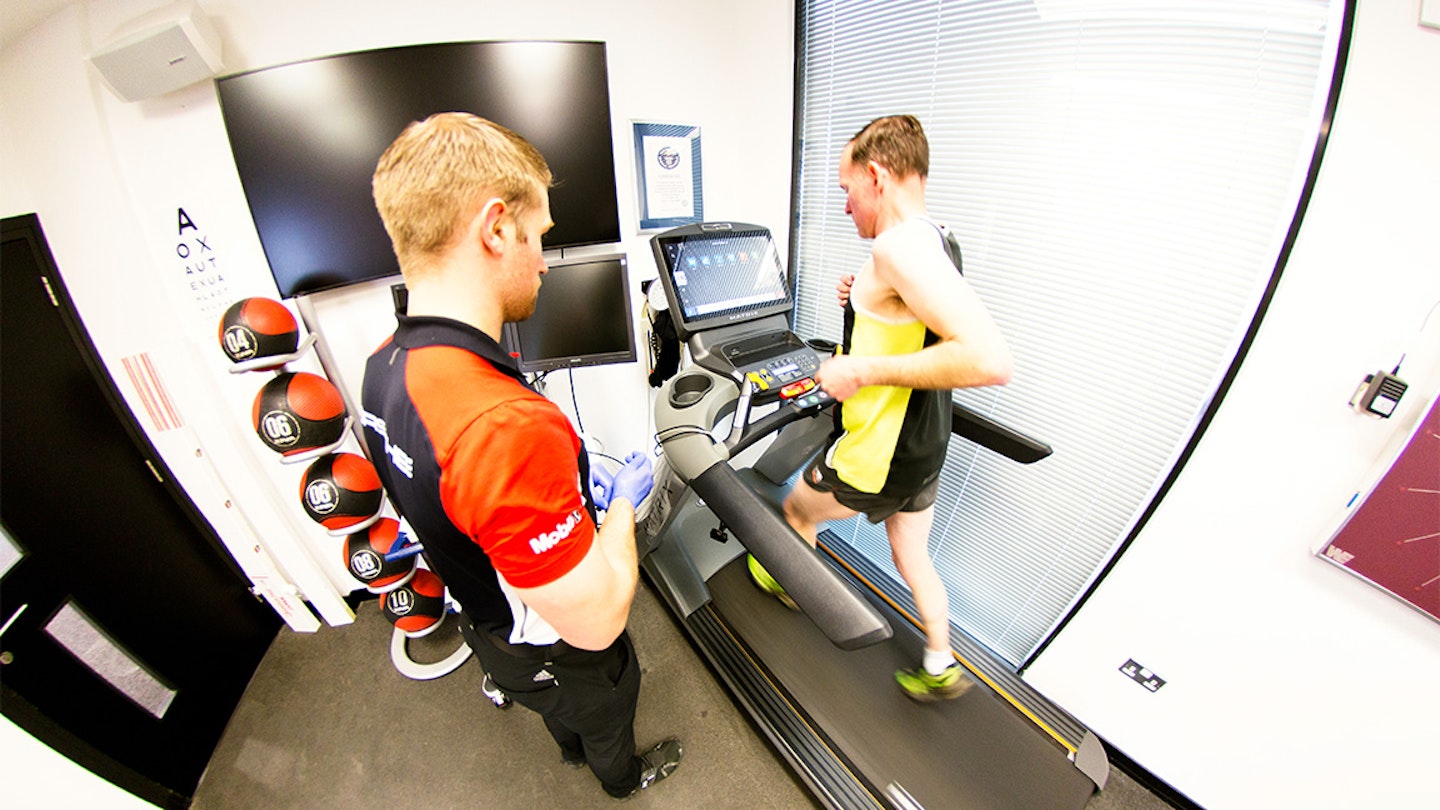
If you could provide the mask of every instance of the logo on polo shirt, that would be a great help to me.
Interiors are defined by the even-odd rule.
[[[561,523],[556,524],[555,529],[550,532],[544,532],[528,541],[535,554],[541,554],[551,549],[561,541],[569,536],[580,523],[582,519],[582,514],[579,510],[575,510]]]
[[[392,445],[389,438],[387,425],[383,419],[367,411],[361,411],[361,421],[363,426],[376,432],[383,440],[385,454],[397,470],[406,477],[413,479],[414,475],[414,462],[412,458],[407,452],[397,445]]]

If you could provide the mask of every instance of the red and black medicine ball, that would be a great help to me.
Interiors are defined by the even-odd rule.
[[[381,595],[380,604],[383,615],[409,638],[418,638],[431,632],[440,625],[444,617],[444,585],[437,575],[427,569],[422,568],[415,571],[414,575],[408,583]]]
[[[305,372],[284,372],[267,382],[257,394],[252,407],[252,420],[257,434],[269,448],[287,457],[337,444],[343,436],[347,416],[343,400],[338,390],[323,377]]]
[[[358,454],[341,452],[324,455],[311,463],[301,480],[300,493],[302,504],[309,517],[336,534],[356,531],[371,523],[381,509],[383,498],[381,483],[374,468],[368,460]]]
[[[278,360],[268,366],[263,361],[268,358],[282,358],[293,354],[298,350],[299,338],[298,324],[290,311],[279,302],[269,298],[255,297],[240,300],[230,306],[223,315],[219,328],[219,340],[224,353],[235,364],[244,364],[253,369],[278,368],[285,360]]]
[[[412,555],[390,562],[385,561],[385,555],[391,551],[398,535],[399,522],[387,517],[377,521],[366,530],[353,533],[347,536],[344,547],[347,569],[351,575],[373,593],[385,593],[408,583],[418,568],[418,556]]]

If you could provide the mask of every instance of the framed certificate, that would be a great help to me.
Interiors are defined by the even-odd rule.
[[[642,122],[633,122],[633,131],[639,206],[639,222],[641,231],[665,229],[703,221],[703,204],[701,144],[700,128],[696,126]]]

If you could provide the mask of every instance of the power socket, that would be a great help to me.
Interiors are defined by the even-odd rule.
[[[1118,670],[1152,692],[1156,692],[1166,684],[1165,680],[1141,665],[1133,659],[1130,659]]]
[[[1372,415],[1381,418],[1390,418],[1408,387],[1407,383],[1390,373],[1381,370],[1367,376],[1357,390],[1351,402],[1352,407],[1359,413]]]

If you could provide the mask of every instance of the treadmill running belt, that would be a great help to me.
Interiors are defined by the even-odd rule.
[[[846,757],[883,794],[897,784],[922,807],[1009,810],[1082,810],[1092,794],[1095,785],[1068,760],[1067,752],[980,682],[957,700],[918,705],[901,694],[892,677],[897,668],[916,666],[924,643],[914,628],[887,608],[881,608],[896,630],[892,639],[850,653],[836,648],[809,620],[753,587],[742,555],[708,579],[713,606]]]

